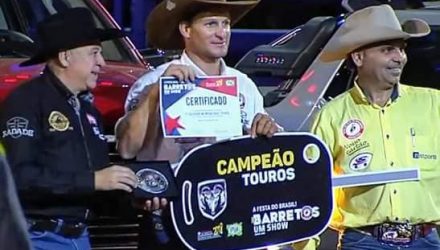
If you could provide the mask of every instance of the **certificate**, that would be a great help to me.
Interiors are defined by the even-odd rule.
[[[173,77],[164,77],[160,78],[160,108],[161,121],[164,137],[169,138],[200,137],[229,137],[242,135],[242,126],[241,122],[237,78],[233,76],[206,76],[196,78],[194,82],[181,82]]]

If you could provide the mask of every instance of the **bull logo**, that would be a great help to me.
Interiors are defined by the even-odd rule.
[[[227,203],[227,196],[226,181],[223,179],[217,179],[201,182],[198,185],[198,199],[199,209],[203,216],[212,220],[214,220],[226,209]]]

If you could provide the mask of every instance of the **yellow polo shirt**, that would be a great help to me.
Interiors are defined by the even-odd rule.
[[[331,226],[336,229],[340,230],[346,227],[358,227],[383,223],[387,221],[416,223],[440,221],[440,91],[432,89],[413,87],[400,84],[395,89],[391,99],[385,107],[370,104],[368,100],[357,85],[325,105],[317,116],[312,128],[312,132],[318,135],[328,145],[334,159],[334,173],[338,175],[353,173],[417,167],[420,169],[421,181],[411,181],[369,186],[334,189],[335,205]]]

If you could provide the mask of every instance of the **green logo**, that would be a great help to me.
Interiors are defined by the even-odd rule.
[[[243,232],[243,228],[242,224],[244,224],[241,222],[239,223],[235,223],[226,225],[227,233],[227,237],[238,237],[242,236]]]

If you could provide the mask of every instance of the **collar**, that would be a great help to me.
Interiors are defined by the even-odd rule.
[[[43,77],[45,77],[46,78],[48,82],[50,82],[61,95],[67,100],[68,100],[74,96],[74,95],[61,81],[50,69],[47,65],[43,71]]]
[[[354,81],[354,86],[350,91],[351,94],[354,99],[357,103],[374,105],[375,104],[371,104],[369,100],[360,87],[357,82],[357,77]],[[393,88],[390,98],[387,103],[386,106],[390,105],[391,103],[396,102],[399,97],[401,97],[404,91],[402,91],[401,85],[402,84],[398,83]]]
[[[180,59],[183,64],[189,65],[193,67],[197,76],[207,76],[207,74],[197,65],[192,61],[185,51],[183,51]],[[226,70],[226,64],[223,59],[224,58],[220,58],[220,75],[224,75]]]
[[[45,77],[49,83],[51,83],[60,94],[68,101],[75,97],[75,96],[61,81],[50,69],[50,68],[46,66],[43,71],[43,77]],[[94,97],[92,93],[89,91],[84,91],[77,94],[78,98],[87,102],[91,103],[94,101]]]

